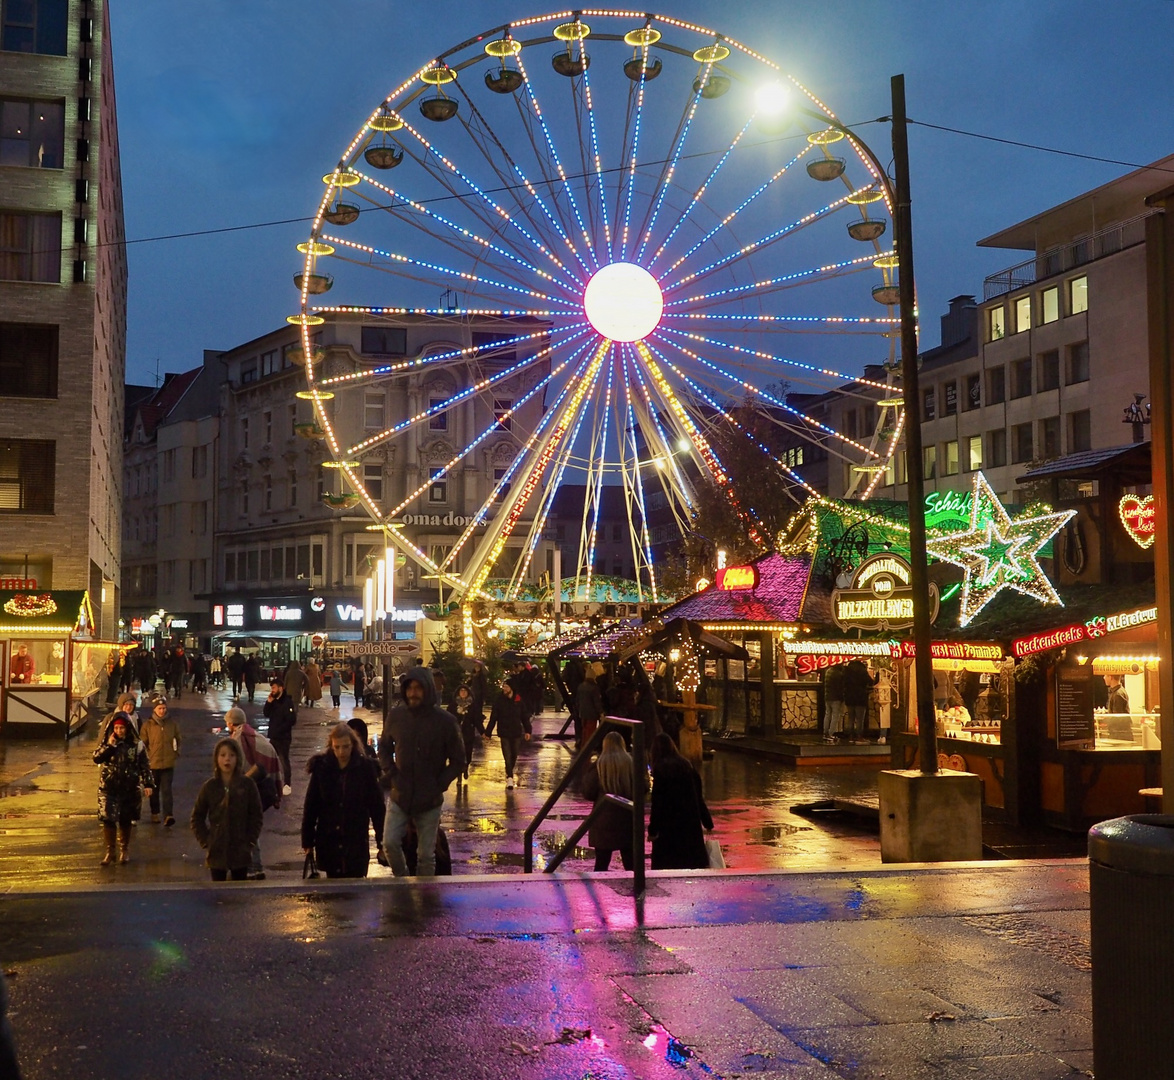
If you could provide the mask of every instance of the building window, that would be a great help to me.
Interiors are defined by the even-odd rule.
[[[959,470],[959,445],[957,441],[949,441],[944,444],[943,475],[948,476],[956,475]]]
[[[993,468],[1005,466],[1007,461],[1006,434],[1005,429],[996,429],[987,433],[987,439],[988,459],[987,466]]]
[[[51,440],[0,440],[0,513],[54,514],[55,470],[55,442]]]
[[[208,449],[207,445],[193,447],[191,462],[192,460],[191,475],[193,479],[205,478],[207,471]]]
[[[447,431],[448,427],[448,420],[447,413],[442,411],[435,413],[429,417],[428,428],[433,431]],[[430,412],[441,407],[447,399],[442,397],[430,397],[429,402],[429,410]]]
[[[65,56],[67,51],[68,0],[6,0],[3,4],[3,21],[0,30],[0,50],[6,51]]]
[[[430,469],[429,503],[447,503],[447,482],[445,473],[443,468]]]
[[[362,326],[361,331],[361,353],[371,355],[404,356],[407,352],[406,329],[378,326]]]
[[[1059,288],[1054,286],[1043,290],[1041,297],[1041,311],[1042,323],[1046,324],[1057,321],[1059,317]]]
[[[1006,314],[1005,309],[1002,305],[988,309],[987,318],[988,341],[996,341],[1004,338],[1006,334]]]
[[[983,458],[982,435],[975,435],[968,438],[967,443],[967,471],[973,472],[982,468],[983,464]]]
[[[1016,299],[1015,304],[1015,327],[1016,333],[1025,332],[1031,328],[1031,297],[1028,295]]]
[[[1060,383],[1059,360],[1059,351],[1054,349],[1043,352],[1037,357],[1037,389],[1042,392],[1058,389]]]
[[[1031,461],[1033,456],[1033,443],[1032,424],[1028,422],[1014,426],[1012,430],[1012,437],[1013,463],[1021,463]]]
[[[64,125],[64,105],[59,102],[47,102],[0,99],[0,165],[58,169],[63,169]]]
[[[316,500],[321,501],[329,490],[326,470],[320,467],[317,474],[316,491]]]
[[[297,433],[296,428],[298,421],[298,412],[296,403],[288,406],[289,432],[290,437],[295,437]]]
[[[855,438],[857,434],[857,415],[855,409],[847,409],[842,413],[841,420],[841,433],[847,437],[851,438]]]
[[[247,517],[249,513],[249,487],[247,481],[242,481],[239,490],[238,496],[239,512],[242,517]]]
[[[383,392],[373,393],[369,392],[364,395],[364,426],[366,430],[382,431],[385,426],[385,398]]]
[[[1090,410],[1082,410],[1069,414],[1069,451],[1073,453],[1091,450],[1091,415]]]
[[[262,378],[279,372],[281,368],[278,351],[274,349],[261,354],[260,359],[260,372]]]
[[[272,419],[272,410],[265,410],[262,415],[263,419],[263,426],[265,435],[263,445],[272,445],[272,439],[273,428]]]
[[[226,583],[236,581],[236,565],[237,561],[235,552],[226,552],[225,559],[224,579]]]
[[[2,212],[0,216],[0,280],[60,283],[61,247],[61,213]]]
[[[165,483],[174,481],[177,455],[177,450],[173,448],[164,451],[162,455],[162,481]]]
[[[1005,368],[1001,365],[990,369],[987,373],[987,404],[996,404],[1004,402],[1006,398]]]
[[[363,485],[372,501],[379,503],[383,498],[383,463],[368,463],[363,465]]]
[[[508,467],[504,468],[493,468],[493,478],[495,489],[499,482],[503,481],[506,475],[509,471]],[[507,496],[511,487],[511,482],[508,481],[501,484],[501,488],[497,491],[496,498],[499,501]]]
[[[1028,358],[1012,362],[1011,369],[1011,377],[1012,381],[1011,394],[1012,400],[1032,395],[1032,361]]]
[[[1089,381],[1089,342],[1085,341],[1069,346],[1067,360],[1067,380],[1068,385]]]
[[[794,447],[784,451],[781,459],[783,464],[790,468],[795,468],[804,464],[804,448],[800,447]]]
[[[936,478],[937,450],[936,444],[923,447],[923,478],[928,480]]]
[[[240,432],[241,450],[249,450],[249,418],[246,416],[240,418]]]
[[[194,503],[191,521],[191,531],[193,535],[203,536],[207,534],[208,502]]]
[[[508,331],[471,331],[471,342],[474,348],[478,350],[478,359],[483,360],[491,356],[494,362],[500,364],[509,364],[515,362],[517,344],[511,340],[514,335]]]
[[[58,393],[58,330],[57,326],[16,323],[0,323],[0,396],[56,398]]]
[[[954,380],[944,384],[943,389],[943,416],[949,416],[956,415],[958,410],[957,393],[957,384]]]
[[[287,503],[288,507],[293,508],[297,506],[298,487],[296,471],[290,471],[288,475]]]
[[[263,511],[271,511],[273,507],[273,488],[272,477],[266,474],[263,478]]]
[[[175,506],[171,504],[161,507],[161,536],[164,538],[172,538],[175,534]]]
[[[966,381],[966,390],[964,404],[964,409],[968,410],[972,410],[980,408],[982,403],[981,394],[981,377],[978,373],[967,376]]]
[[[1075,314],[1088,311],[1088,290],[1087,277],[1082,276],[1069,281],[1069,314]]]
[[[1039,422],[1039,435],[1040,457],[1046,460],[1057,458],[1061,455],[1061,438],[1060,417],[1043,418]]]
[[[935,402],[935,389],[932,387],[926,387],[923,392],[923,421],[930,421],[934,420],[936,415]]]
[[[498,426],[504,430],[508,431],[512,431],[512,415],[505,415],[513,410],[513,403],[512,399],[501,399],[495,398],[493,404],[494,419]]]
[[[258,377],[258,359],[255,357],[242,362],[240,370],[240,381],[242,385],[256,382]]]

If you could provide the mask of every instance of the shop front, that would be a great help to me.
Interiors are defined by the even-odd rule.
[[[4,613],[0,628],[0,664],[3,670],[0,732],[6,738],[39,737],[67,737],[83,726],[89,711],[100,706],[100,693],[106,689],[108,662],[119,655],[119,643],[93,641],[89,637],[92,621],[87,592],[58,590],[38,593],[0,592],[0,609]]]

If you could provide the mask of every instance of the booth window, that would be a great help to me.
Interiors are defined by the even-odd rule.
[[[55,461],[55,442],[51,440],[8,440],[0,444],[0,513],[54,514]]]

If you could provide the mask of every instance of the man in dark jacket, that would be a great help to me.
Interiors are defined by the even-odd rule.
[[[436,839],[443,802],[443,793],[463,770],[465,761],[464,747],[457,721],[451,714],[440,708],[431,672],[424,667],[415,667],[401,678],[401,690],[405,703],[391,711],[385,724],[379,746],[379,758],[383,771],[381,782],[390,788],[383,838],[384,850],[396,877],[409,876],[402,845],[410,821],[414,825],[418,836],[418,875],[434,876]]]
[[[280,676],[275,676],[271,682],[271,692],[263,707],[264,714],[269,722],[268,737],[280,760],[285,781],[283,788],[283,795],[292,795],[291,779],[292,775],[289,756],[292,739],[292,731],[297,719],[295,706],[289,694],[285,692],[285,688]]]

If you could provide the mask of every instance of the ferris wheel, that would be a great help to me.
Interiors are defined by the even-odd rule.
[[[296,283],[307,388],[333,462],[392,545],[460,596],[514,598],[534,576],[534,558],[561,489],[573,483],[585,493],[578,533],[561,544],[565,569],[585,598],[591,593],[603,501],[622,490],[638,589],[650,600],[658,599],[652,522],[659,518],[687,533],[701,485],[716,485],[753,535],[770,542],[755,515],[756,488],[785,484],[800,501],[815,492],[801,462],[824,457],[849,474],[846,494],[866,499],[880,482],[901,435],[903,410],[896,379],[899,320],[890,190],[880,164],[824,103],[764,56],[711,30],[670,17],[587,9],[509,22],[459,44],[410,74],[374,109],[328,173]],[[401,498],[385,500],[364,487],[363,455],[413,431],[423,437],[455,412],[509,384],[514,394]],[[391,328],[420,317],[476,324],[480,332],[396,358],[331,367],[315,344],[315,327],[332,315],[356,315]],[[392,526],[434,484],[479,464],[506,427],[509,443],[466,527],[443,554],[423,550]],[[360,439],[333,422],[329,401],[426,371],[444,373],[446,393],[409,406]],[[832,390],[859,400],[861,424],[839,431],[813,405]],[[732,439],[755,447],[764,469],[734,483],[722,457]],[[747,425],[747,407],[771,427]]]

